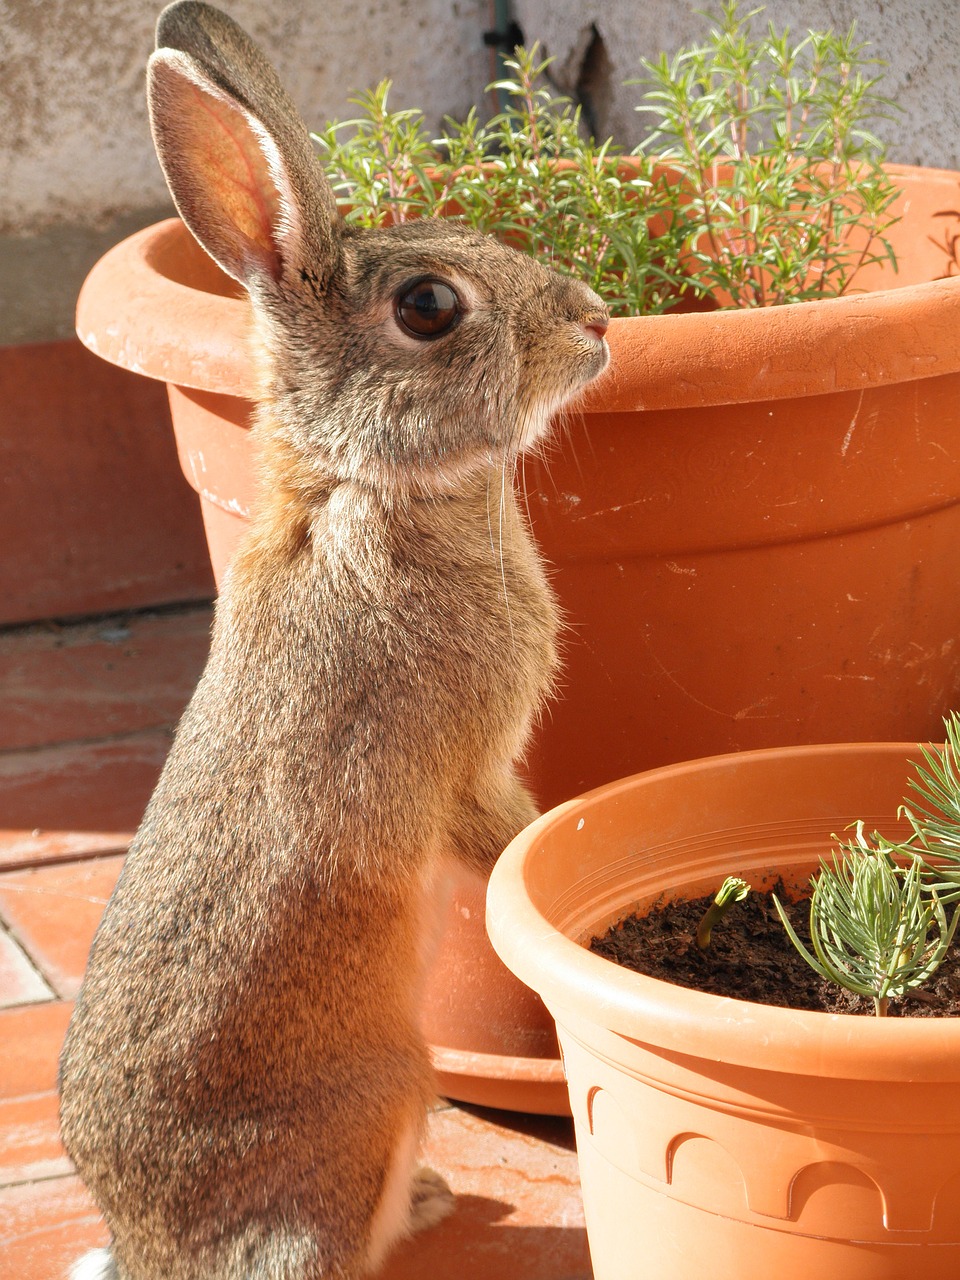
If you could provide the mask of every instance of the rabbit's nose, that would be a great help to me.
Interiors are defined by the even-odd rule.
[[[588,316],[582,323],[583,330],[588,337],[598,340],[603,340],[608,329],[609,319],[606,313],[597,312]]]

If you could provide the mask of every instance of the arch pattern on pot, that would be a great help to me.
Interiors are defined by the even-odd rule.
[[[960,1204],[960,1175],[951,1136],[905,1132],[895,1136],[893,1154],[885,1148],[890,1139],[862,1131],[855,1119],[848,1131],[836,1121],[804,1117],[774,1120],[759,1107],[715,1105],[715,1101],[683,1094],[635,1074],[617,1077],[615,1064],[600,1061],[581,1085],[577,1065],[567,1077],[579,1141],[588,1141],[605,1161],[634,1181],[684,1203],[745,1222],[753,1222],[805,1236],[883,1242],[899,1237],[905,1244],[912,1241],[956,1243],[956,1211]],[[921,1142],[930,1145],[930,1168],[945,1172],[920,1190],[906,1160],[901,1169],[895,1150]]]

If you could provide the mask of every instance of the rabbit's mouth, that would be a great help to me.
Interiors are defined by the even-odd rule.
[[[605,326],[589,334],[584,326],[583,350],[578,352],[576,373],[580,375],[564,388],[549,394],[542,386],[535,389],[539,393],[522,416],[518,433],[518,453],[527,453],[537,448],[551,435],[554,421],[559,415],[575,406],[582,397],[588,385],[604,372],[610,362],[610,353],[604,334],[606,330]],[[574,372],[569,366],[565,372]]]

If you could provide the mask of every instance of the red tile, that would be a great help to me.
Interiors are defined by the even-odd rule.
[[[56,1002],[0,1010],[0,1099],[8,1099],[54,1091],[56,1087],[58,1058],[72,1010],[72,1003]]]
[[[0,830],[0,871],[53,863],[71,861],[108,854],[125,852],[132,838],[132,831],[120,832],[72,831],[44,830],[38,828],[31,830]]]
[[[171,735],[162,729],[91,743],[76,743],[42,749],[0,753],[0,829],[106,832],[136,829],[170,747]]]
[[[548,1118],[510,1116],[451,1107],[432,1114],[423,1158],[446,1177],[457,1197],[455,1211],[446,1221],[396,1248],[381,1273],[380,1280],[420,1280],[431,1275],[446,1277],[454,1264],[458,1280],[503,1280],[506,1276],[535,1280],[587,1280],[591,1275],[569,1122]],[[16,1275],[19,1280],[51,1280],[86,1248],[105,1243],[107,1233],[76,1178],[54,1176],[64,1167],[55,1136],[55,1098],[45,1095],[9,1112],[24,1135],[9,1162],[13,1168],[47,1167],[53,1176],[50,1181],[0,1189],[0,1275]],[[5,1113],[0,1106],[0,1133],[5,1126]]]
[[[56,1093],[48,1092],[31,1097],[0,1100],[0,1187],[66,1175],[74,1171],[59,1139],[58,1100]]]
[[[573,1150],[566,1122],[524,1117],[514,1118],[451,1108],[432,1114],[424,1159],[446,1177],[457,1196],[456,1209],[446,1221],[400,1245],[388,1260],[378,1280],[422,1280],[428,1276],[448,1277],[454,1265],[458,1280],[500,1280],[514,1276],[529,1280],[590,1280],[591,1275]],[[0,1191],[0,1275],[16,1275],[19,1280],[52,1280],[61,1273],[43,1269],[65,1265],[89,1246],[105,1243],[107,1233],[75,1178],[56,1178],[51,1182]],[[46,1141],[41,1122],[39,1145]]]
[[[0,633],[0,675],[4,712],[0,726],[0,750],[53,745],[172,725],[178,720],[202,670],[209,646],[211,608],[203,606],[169,613],[125,615],[67,626],[45,623]]]
[[[0,1008],[34,1003],[55,998],[55,994],[35,967],[20,945],[3,926],[2,914],[0,917]]]
[[[437,1226],[400,1245],[386,1263],[379,1280],[422,1280],[426,1276],[447,1276],[454,1261],[458,1280],[500,1280],[514,1276],[529,1280],[588,1280],[592,1274],[583,1220],[578,1174],[570,1122],[554,1118],[517,1116],[452,1106],[431,1116],[423,1160],[444,1175],[458,1199],[453,1214]]]
[[[70,1265],[91,1248],[108,1243],[108,1233],[90,1197],[75,1175],[0,1189],[0,1275],[15,1280],[63,1280]]]
[[[39,867],[0,874],[0,917],[19,941],[33,962],[61,997],[73,997],[79,988],[93,936],[123,863],[123,854],[73,863]]]

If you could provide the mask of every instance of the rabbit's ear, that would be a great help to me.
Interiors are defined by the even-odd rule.
[[[278,280],[285,270],[308,271],[320,285],[333,266],[338,217],[335,199],[298,113],[263,54],[233,21],[213,7],[191,0],[180,0],[162,12],[157,29],[157,48],[148,65],[148,99],[155,147],[179,213],[197,239],[226,272],[248,287],[261,274]]]

